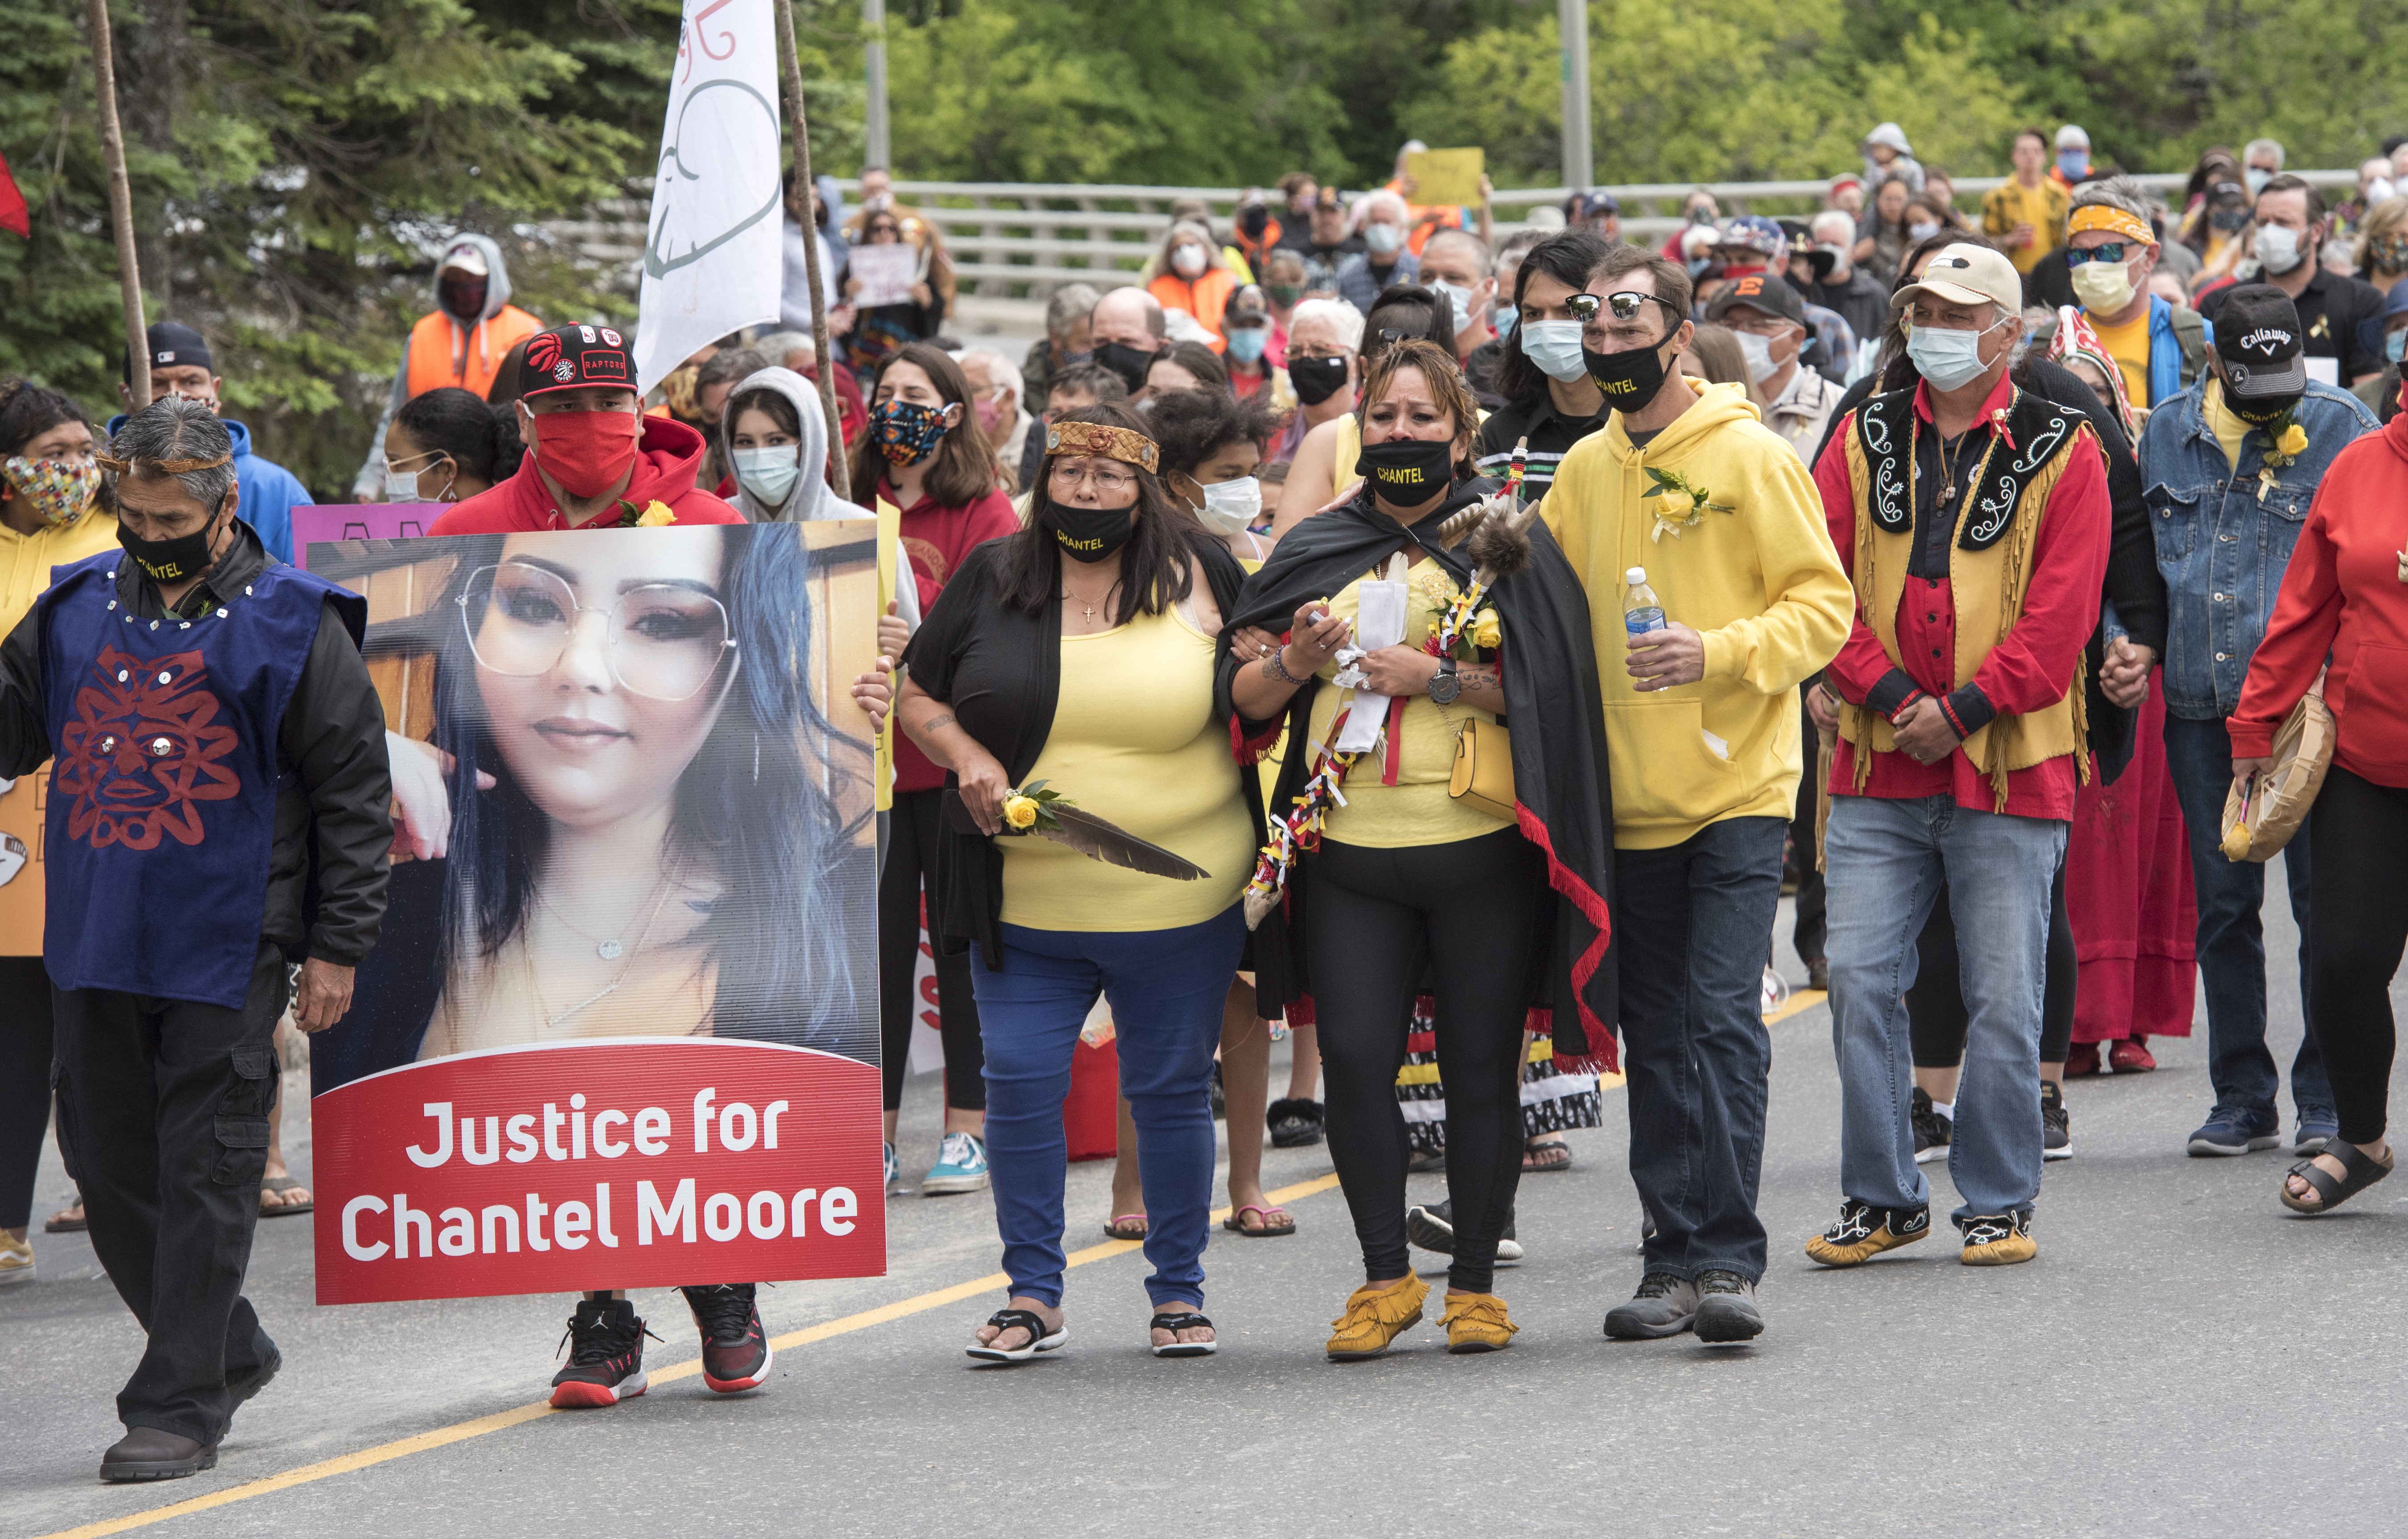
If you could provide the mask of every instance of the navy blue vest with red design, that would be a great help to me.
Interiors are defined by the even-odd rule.
[[[310,654],[324,601],[334,600],[355,637],[365,625],[365,600],[293,567],[273,564],[196,620],[135,618],[118,597],[115,575],[123,554],[108,552],[64,568],[37,603],[44,692],[53,755],[46,825],[47,912],[44,954],[49,975],[60,989],[101,988],[241,1008],[260,945],[273,844],[280,725]]]

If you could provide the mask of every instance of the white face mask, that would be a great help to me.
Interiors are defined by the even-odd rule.
[[[389,503],[414,503],[422,500],[418,488],[418,474],[413,472],[398,472],[388,469],[384,474],[384,485],[385,500]]]
[[[1403,243],[1403,231],[1391,223],[1369,223],[1364,228],[1363,235],[1368,249],[1373,254],[1384,256],[1394,254]]]
[[[2271,180],[2274,173],[2257,166],[2252,166],[2244,169],[2244,180],[2253,198]]]
[[[1428,285],[1433,292],[1444,297],[1450,305],[1449,331],[1459,333],[1469,324],[1470,308],[1472,296],[1470,290],[1440,280],[1432,280]]]
[[[1201,486],[1203,505],[1195,510],[1201,523],[1213,533],[1224,536],[1235,535],[1248,528],[1260,514],[1262,504],[1260,482],[1255,477],[1245,477]]]
[[[1760,385],[1777,371],[1779,366],[1772,357],[1771,345],[1769,339],[1749,332],[1735,332],[1746,360],[1752,380]]]
[[[2136,293],[2129,278],[2129,264],[2112,264],[2095,261],[2075,266],[2071,272],[2071,284],[2086,309],[2096,315],[2108,316],[2119,314],[2131,304]]]
[[[1207,253],[1201,246],[1192,243],[1183,243],[1173,250],[1171,261],[1173,268],[1182,276],[1192,279],[1201,274],[1207,266]]]
[[[2394,181],[2386,178],[2377,178],[2369,183],[2365,191],[2365,201],[2370,209],[2397,195],[2397,189]]]
[[[2277,274],[2286,273],[2297,267],[2303,259],[2299,233],[2284,226],[2268,224],[2260,226],[2255,237],[2253,253],[2266,272]]]
[[[1570,383],[1586,377],[1586,367],[1582,351],[1583,323],[1573,320],[1541,320],[1524,324],[1519,329],[1519,344],[1524,353],[1544,373],[1559,382]]]

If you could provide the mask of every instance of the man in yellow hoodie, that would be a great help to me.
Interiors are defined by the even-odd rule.
[[[1847,636],[1854,604],[1809,475],[1787,441],[1763,425],[1741,386],[1707,384],[1675,373],[1675,361],[1693,338],[1691,280],[1684,268],[1641,247],[1612,248],[1579,295],[1585,364],[1612,411],[1607,426],[1567,452],[1542,511],[1588,593],[1604,698],[1612,786],[1622,1031],[1630,1100],[1632,1175],[1653,1223],[1636,1298],[1607,1315],[1605,1333],[1622,1339],[1670,1336],[1693,1328],[1702,1341],[1745,1341],[1763,1329],[1754,1292],[1767,1259],[1766,1233],[1756,1214],[1770,1052],[1759,996],[1779,897],[1784,840],[1802,770],[1798,685],[1830,660]],[[1626,616],[1638,568],[1662,608]]]

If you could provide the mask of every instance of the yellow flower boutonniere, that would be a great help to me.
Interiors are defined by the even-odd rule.
[[[1011,832],[1024,834],[1035,829],[1059,827],[1051,812],[1052,804],[1072,805],[1057,792],[1047,788],[1047,782],[1039,780],[1007,794],[1002,804],[1003,822]]]
[[[1004,821],[1014,829],[1025,830],[1034,827],[1039,818],[1039,803],[1028,797],[1015,794],[1007,798],[1003,805]]]
[[[1697,526],[1706,511],[1735,513],[1735,507],[1713,501],[1711,492],[1695,484],[1681,472],[1651,467],[1641,467],[1652,483],[1641,498],[1664,497],[1664,505],[1656,511],[1651,541],[1659,541],[1668,531],[1677,539],[1685,528]],[[1676,508],[1676,501],[1686,505]]]
[[[2305,452],[2309,445],[2309,439],[2303,428],[2295,422],[2287,425],[2276,439],[2276,450],[2288,460],[2295,460]]]
[[[1492,652],[1501,645],[1501,618],[1494,609],[1486,609],[1480,611],[1470,630],[1470,639],[1476,646]]]
[[[617,527],[656,527],[673,525],[677,519],[674,511],[663,501],[654,499],[639,509],[631,499],[619,502],[620,515],[614,522]]]

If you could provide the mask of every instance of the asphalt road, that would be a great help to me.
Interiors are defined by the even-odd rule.
[[[1836,1089],[1825,1009],[1779,1023],[1762,1207],[1774,1238],[1761,1341],[1744,1349],[1605,1342],[1598,1322],[1636,1280],[1636,1206],[1621,1164],[1627,1131],[1618,1091],[1602,1129],[1573,1134],[1577,1169],[1525,1181],[1518,1225],[1529,1259],[1499,1277],[1524,1334],[1501,1355],[1448,1358],[1432,1315],[1388,1359],[1338,1368],[1322,1359],[1325,1329],[1359,1276],[1341,1198],[1331,1188],[1297,1198],[1297,1236],[1257,1243],[1214,1231],[1208,1301],[1226,1345],[1215,1359],[1161,1362],[1144,1354],[1140,1258],[1109,1253],[1069,1273],[1070,1345],[1054,1358],[1010,1370],[975,1369],[960,1349],[999,1289],[862,1323],[857,1316],[992,1274],[998,1255],[985,1196],[893,1200],[891,1274],[764,1292],[772,1333],[838,1325],[781,1352],[766,1390],[724,1402],[689,1374],[618,1408],[460,1430],[541,1401],[567,1301],[551,1297],[313,1308],[307,1224],[263,1224],[251,1291],[287,1358],[283,1376],[239,1415],[216,1472],[168,1486],[101,1488],[93,1474],[140,1338],[79,1237],[36,1236],[40,1279],[0,1293],[0,1366],[9,1433],[0,1444],[0,1536],[51,1534],[218,1494],[232,1500],[160,1521],[158,1534],[504,1535],[567,1532],[738,1534],[1684,1532],[1765,1534],[2394,1532],[2401,1527],[2401,1330],[2408,1189],[2379,1187],[2329,1219],[2293,1219],[2274,1195],[2287,1155],[2186,1159],[2182,1140],[2208,1108],[2203,1036],[2157,1043],[2157,1073],[2077,1082],[2070,1094],[2076,1158],[2047,1168],[2032,1265],[1963,1269],[1945,1235],[1853,1273],[1817,1272],[1798,1247],[1836,1208]],[[653,1374],[695,1357],[694,1331],[674,1293],[639,1296],[665,1342],[650,1346]],[[1074,1246],[1100,1243],[1110,1166],[1073,1168]],[[933,1152],[933,1076],[910,1088],[906,1169]],[[2298,993],[2280,936],[2273,1004],[2283,1061],[2299,1035]],[[1314,1186],[1329,1168],[1322,1147],[1269,1155],[1272,1187]],[[366,1451],[376,1462],[262,1491],[249,1484]]]

